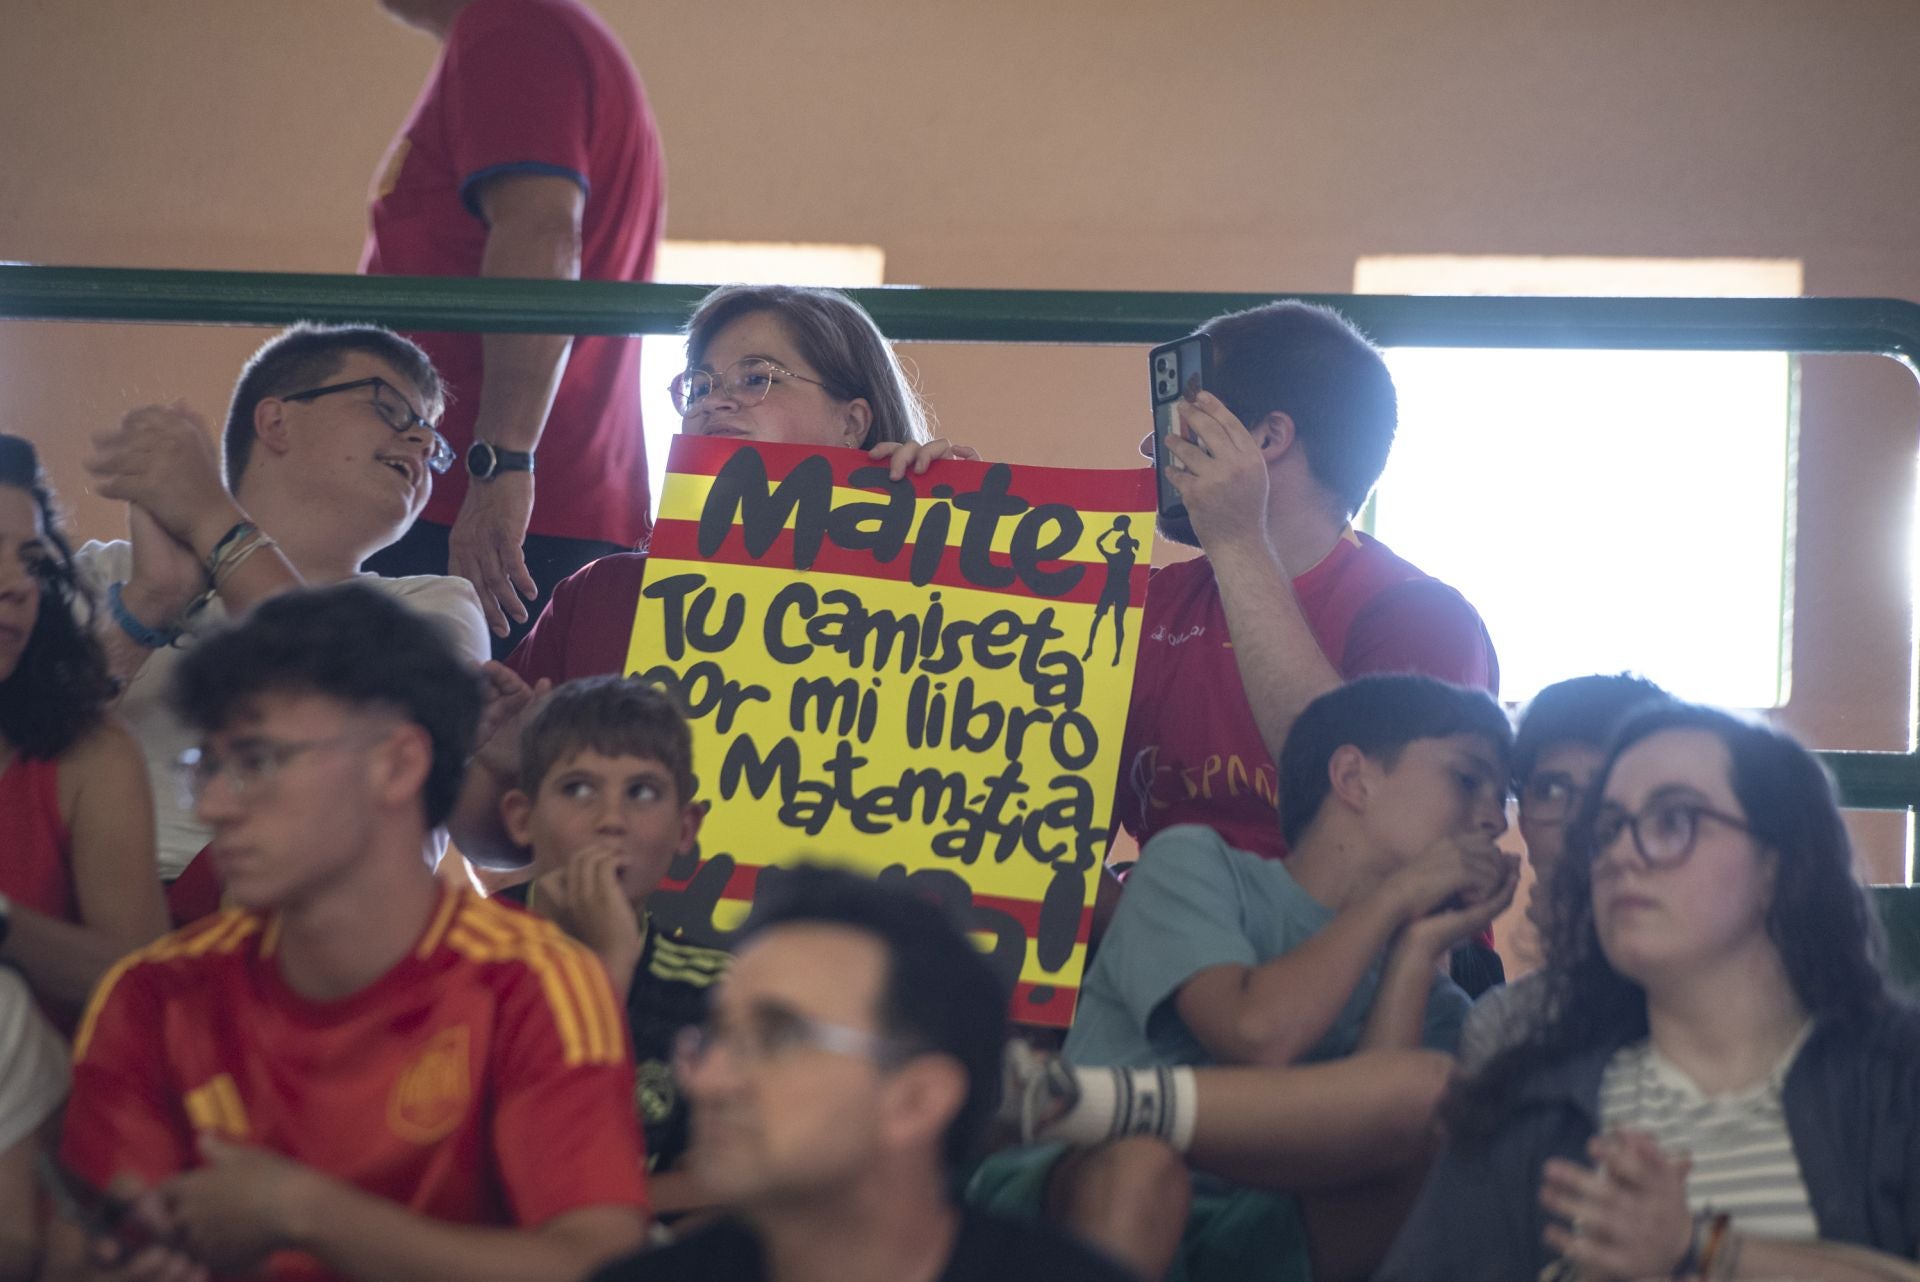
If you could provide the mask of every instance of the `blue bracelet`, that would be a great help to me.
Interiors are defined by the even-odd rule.
[[[110,586],[107,593],[109,608],[116,623],[126,635],[136,643],[148,649],[157,649],[170,646],[182,636],[180,629],[158,629],[150,627],[140,621],[124,604],[122,597],[123,581],[115,581]]]

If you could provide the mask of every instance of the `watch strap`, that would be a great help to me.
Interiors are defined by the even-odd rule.
[[[466,458],[469,474],[477,479],[486,480],[505,472],[521,472],[532,473],[535,469],[535,457],[532,451],[509,450],[484,441],[475,441]]]

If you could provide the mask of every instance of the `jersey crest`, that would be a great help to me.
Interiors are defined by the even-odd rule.
[[[467,1115],[472,1101],[469,1030],[465,1024],[441,1030],[397,1079],[388,1103],[388,1126],[400,1138],[423,1145],[435,1143],[449,1135]]]

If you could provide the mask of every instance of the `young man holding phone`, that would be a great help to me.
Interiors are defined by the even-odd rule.
[[[1118,819],[1141,842],[1180,822],[1209,824],[1234,846],[1273,859],[1287,854],[1273,811],[1279,800],[1275,761],[1294,718],[1316,697],[1361,674],[1411,672],[1498,693],[1498,659],[1481,618],[1460,593],[1403,560],[1350,524],[1385,467],[1397,425],[1397,395],[1382,355],[1347,319],[1326,308],[1289,300],[1215,318],[1200,328],[1211,344],[1210,385],[1177,404],[1178,433],[1160,436],[1162,475],[1181,503],[1160,513],[1160,533],[1205,555],[1155,572],[1147,599],[1117,800]]]

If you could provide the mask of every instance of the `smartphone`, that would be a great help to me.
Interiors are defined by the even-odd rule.
[[[1182,400],[1194,401],[1200,391],[1209,387],[1211,380],[1211,338],[1204,334],[1195,334],[1154,348],[1149,352],[1150,384],[1154,418],[1153,455],[1157,484],[1158,508],[1163,517],[1185,518],[1185,509],[1178,494],[1168,480],[1167,467],[1170,460],[1164,441],[1180,428],[1175,406]]]
[[[90,1241],[111,1243],[117,1250],[117,1258],[123,1260],[158,1240],[131,1212],[133,1203],[92,1186],[60,1161],[44,1147],[38,1155],[38,1174],[55,1212],[81,1229]]]

